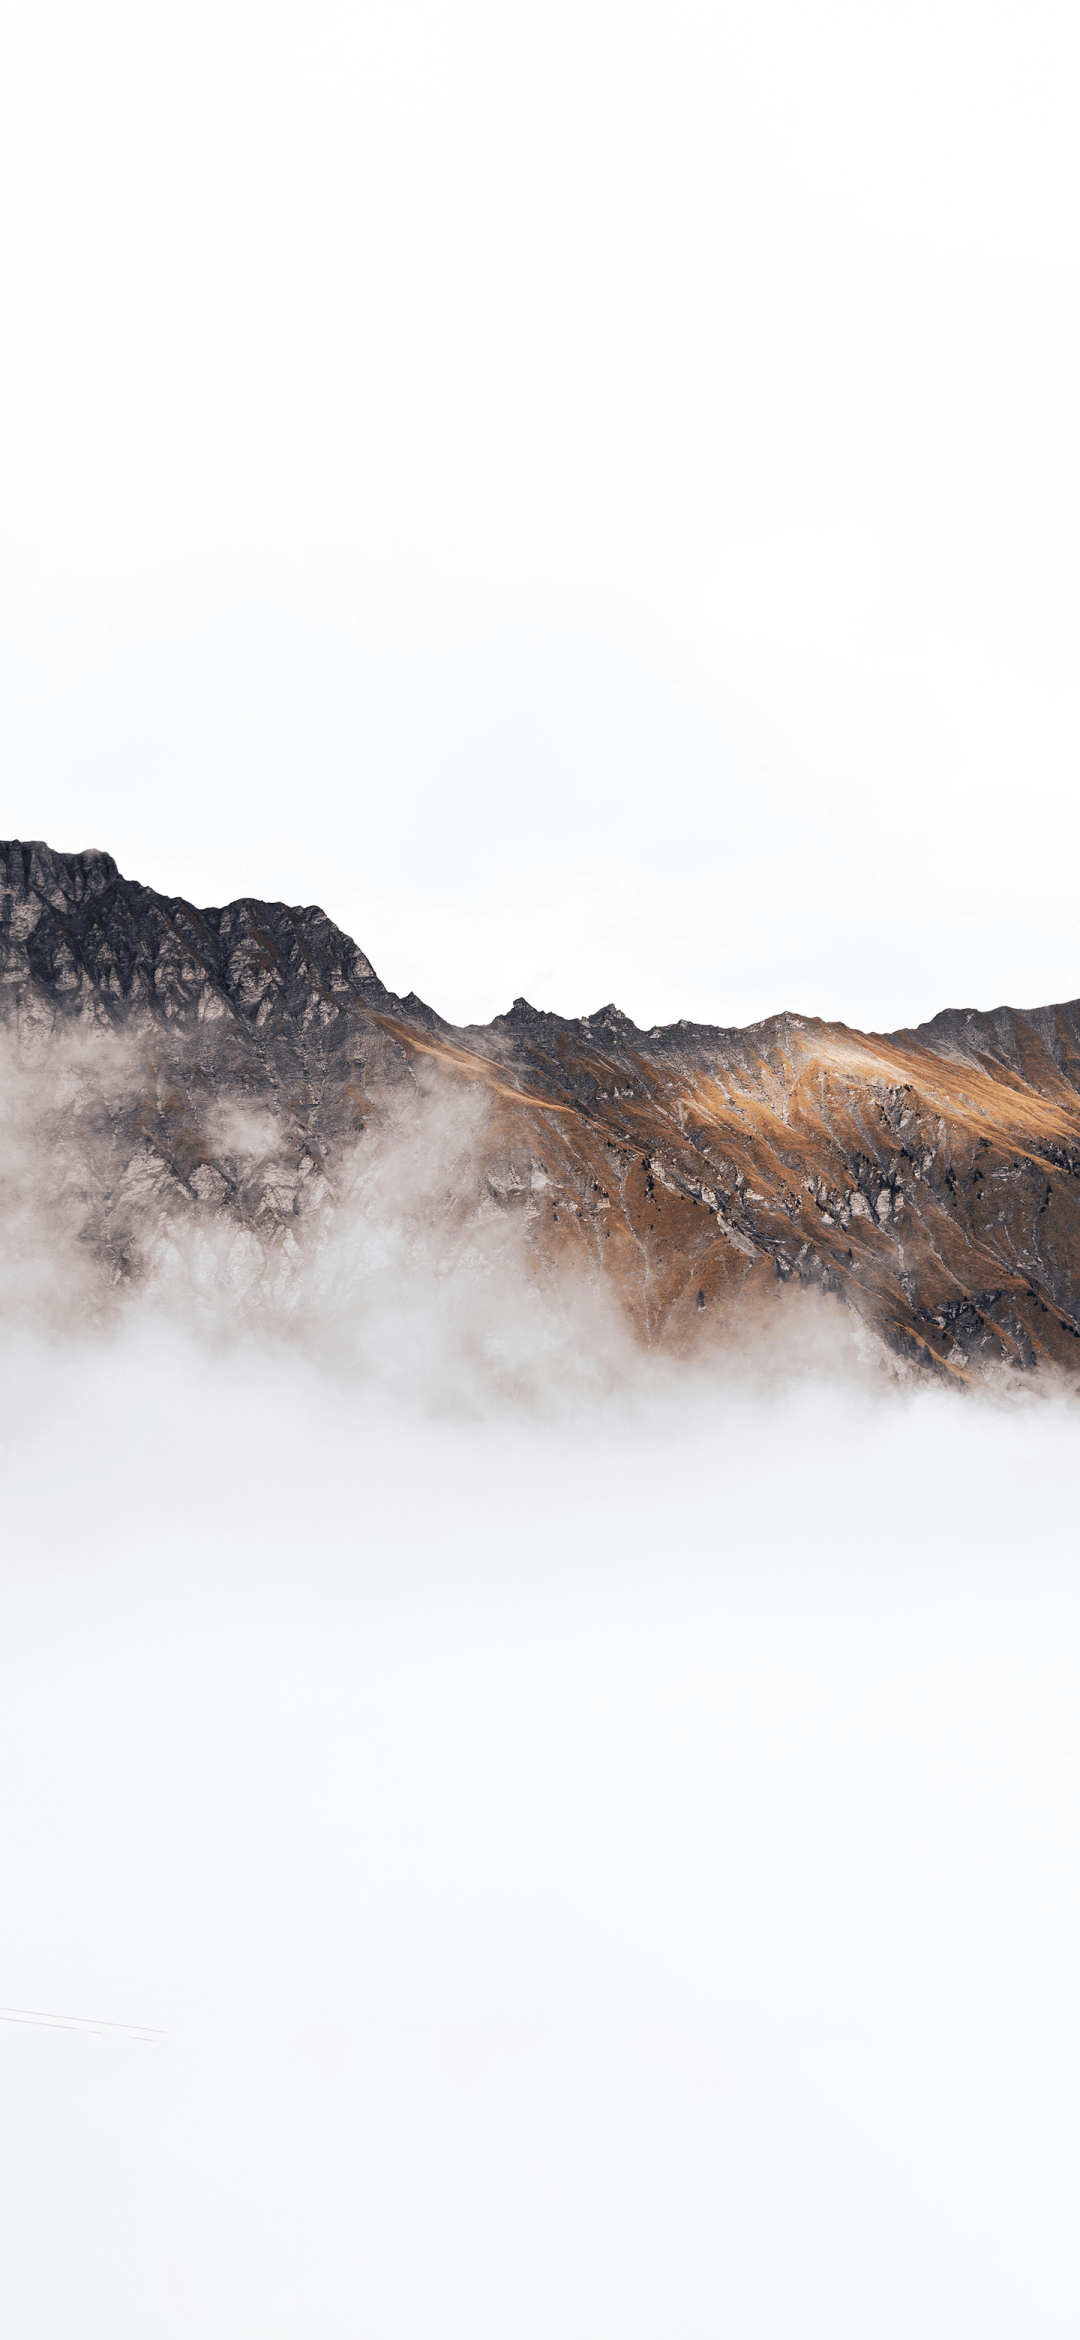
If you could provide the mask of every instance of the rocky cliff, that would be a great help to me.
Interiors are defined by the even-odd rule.
[[[514,1219],[538,1276],[606,1287],[643,1340],[685,1351],[789,1287],[814,1285],[851,1309],[900,1359],[962,1380],[987,1367],[1080,1366],[1080,1002],[1034,1010],[947,1011],[919,1028],[877,1036],[787,1013],[741,1031],[687,1023],[641,1031],[613,1005],[577,1020],[541,1013],[522,999],[486,1027],[453,1028],[417,998],[388,993],[362,952],[320,909],[246,900],[203,910],[122,877],[109,854],[0,844],[0,998],[9,1040],[9,1083],[64,1048],[65,1082],[43,1095],[37,1122],[42,1161],[55,1159],[80,1242],[116,1281],[139,1277],[148,1223],[235,1226],[272,1254],[294,1247],[311,1213],[331,1209],[349,1165],[401,1098],[442,1085],[483,1101],[453,1207],[461,1222]]]

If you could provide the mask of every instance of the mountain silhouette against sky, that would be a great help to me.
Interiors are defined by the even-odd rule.
[[[416,997],[387,992],[361,949],[320,909],[246,899],[204,910],[122,877],[109,854],[17,842],[0,845],[0,978],[5,1028],[27,1066],[63,1038],[122,1038],[129,1072],[106,1096],[83,1080],[67,1106],[51,1101],[48,1143],[82,1212],[78,1234],[118,1279],[136,1277],[146,1219],[235,1224],[272,1251],[293,1242],[313,1210],[331,1208],[344,1165],[394,1100],[418,1085],[472,1091],[484,1104],[466,1178],[453,1204],[463,1218],[515,1217],[537,1277],[606,1287],[641,1341],[685,1353],[791,1287],[813,1286],[846,1306],[898,1360],[961,1381],[988,1369],[1080,1366],[1080,1001],[1026,1011],[947,1010],[919,1028],[877,1036],[787,1011],[742,1030],[684,1022],[642,1031],[613,1004],[576,1019],[549,1014],[520,999],[486,1026],[453,1027]]]

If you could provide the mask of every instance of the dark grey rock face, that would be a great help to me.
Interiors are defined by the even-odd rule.
[[[401,1011],[362,953],[319,909],[244,901],[205,911],[124,878],[106,853],[60,854],[39,843],[0,844],[0,1003],[16,1059],[41,1101],[39,1128],[56,1159],[65,1152],[86,1206],[82,1235],[124,1274],[134,1272],[148,1218],[214,1210],[264,1232],[289,1226],[325,1187],[328,1158],[347,1147],[363,1124],[369,1082],[385,1090],[408,1076],[407,1057],[374,1020],[373,1012]],[[77,1083],[65,1114],[50,1096],[43,1068],[65,1058]]]
[[[329,1024],[353,1001],[388,1005],[389,997],[362,952],[319,909],[240,901],[221,909],[201,910],[121,877],[111,856],[100,852],[62,855],[41,844],[0,843],[0,950],[6,995],[18,1015],[86,1013],[118,1023],[141,1017],[162,1022],[232,1020],[258,1030]]]

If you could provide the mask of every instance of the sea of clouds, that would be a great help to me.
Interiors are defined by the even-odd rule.
[[[1059,2335],[1076,2332],[1080,1727],[1075,1403],[1066,1392],[960,1394],[888,1378],[823,1307],[784,1316],[792,1331],[692,1369],[634,1350],[600,1306],[535,1287],[499,1214],[467,1226],[449,1206],[475,1134],[476,1100],[417,1100],[356,1162],[283,1284],[278,1250],[236,1273],[231,1234],[146,1235],[145,1275],[110,1301],[79,1233],[86,1199],[45,1099],[8,1085],[0,1366],[5,1529],[0,1574],[0,1967],[5,2288],[19,2337],[383,2340],[760,2340]]]

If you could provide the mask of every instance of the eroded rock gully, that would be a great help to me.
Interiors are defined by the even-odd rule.
[[[683,1023],[642,1032],[613,1005],[577,1020],[541,1013],[522,1000],[486,1027],[453,1028],[417,998],[389,994],[360,949],[320,910],[245,900],[203,911],[122,877],[110,855],[0,844],[0,985],[13,1081],[65,1050],[63,1079],[41,1095],[35,1128],[81,1242],[118,1279],[137,1275],[147,1219],[234,1225],[270,1249],[293,1246],[311,1212],[328,1208],[357,1145],[416,1084],[479,1092],[485,1104],[451,1206],[461,1221],[515,1213],[538,1274],[602,1280],[644,1340],[685,1349],[792,1284],[816,1284],[853,1309],[896,1355],[934,1373],[965,1378],[990,1365],[1080,1367],[1080,1001],[1031,1011],[947,1011],[917,1029],[876,1036],[786,1013],[741,1031]]]

